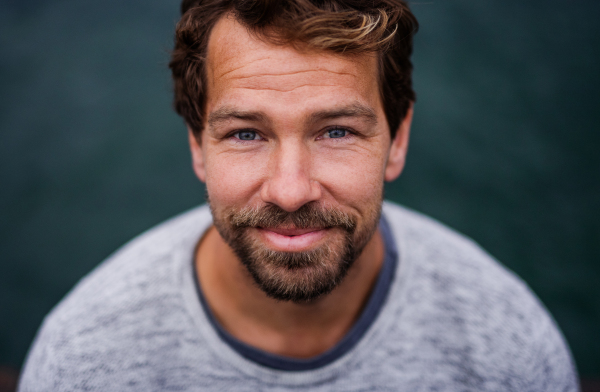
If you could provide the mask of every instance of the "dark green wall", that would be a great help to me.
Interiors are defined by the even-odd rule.
[[[600,2],[544,0],[439,0],[413,3],[413,9],[422,24],[415,43],[415,83],[418,99],[407,167],[402,177],[387,188],[387,197],[427,213],[470,236],[527,281],[556,318],[572,348],[582,375],[600,377],[600,265],[599,150],[600,94],[600,23]],[[124,242],[155,224],[202,201],[204,190],[191,172],[183,122],[170,111],[170,83],[167,64],[178,7],[178,1],[105,0],[96,2],[76,0],[32,1],[3,0],[0,4],[0,313],[0,363],[19,367],[44,314],[86,273]]]

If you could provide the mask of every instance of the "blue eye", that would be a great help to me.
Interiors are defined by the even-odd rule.
[[[241,140],[246,141],[257,140],[261,139],[259,135],[258,135],[256,131],[246,130],[245,131],[241,131],[234,134],[235,137]]]
[[[340,138],[346,136],[348,132],[347,130],[338,128],[335,128],[328,131],[328,137],[331,138]]]

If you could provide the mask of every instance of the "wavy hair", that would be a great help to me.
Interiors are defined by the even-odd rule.
[[[289,45],[305,45],[311,48],[344,54],[377,53],[379,60],[379,84],[381,96],[392,139],[415,97],[412,87],[412,65],[410,58],[412,51],[412,39],[418,28],[418,23],[404,0],[183,0],[181,6],[181,18],[176,27],[175,44],[170,63],[174,84],[174,107],[197,137],[203,129],[206,95],[206,83],[205,62],[209,36],[213,26],[225,13],[232,13],[236,19],[250,30],[274,44]]]

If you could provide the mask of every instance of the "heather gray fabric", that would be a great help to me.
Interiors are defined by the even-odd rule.
[[[285,357],[263,351],[242,342],[230,334],[221,326],[213,315],[204,298],[201,287],[197,285],[197,291],[207,317],[221,338],[243,357],[262,365],[276,369],[285,370],[294,370],[298,371],[315,369],[326,366],[344,355],[356,345],[374,321],[382,308],[389,293],[397,264],[398,255],[394,240],[389,225],[384,217],[380,217],[379,228],[385,247],[385,253],[384,260],[369,298],[364,307],[359,318],[355,322],[351,329],[346,334],[336,345],[320,355],[305,359],[300,359]]]
[[[221,339],[206,317],[195,290],[191,260],[196,242],[211,223],[209,208],[200,207],[160,225],[130,242],[81,281],[45,320],[29,354],[19,386],[20,391],[284,391],[300,390],[329,391],[578,391],[577,378],[568,348],[551,318],[525,285],[472,242],[429,218],[389,203],[384,203],[384,214],[391,227],[399,254],[399,263],[386,302],[378,316],[359,342],[343,356],[322,368],[306,371],[282,371],[261,366],[241,356]]]

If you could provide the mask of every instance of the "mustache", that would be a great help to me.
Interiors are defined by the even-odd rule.
[[[227,214],[230,225],[235,228],[258,227],[292,227],[300,229],[316,228],[340,227],[349,232],[353,232],[356,228],[356,218],[350,214],[334,208],[326,208],[313,202],[304,205],[297,210],[292,212],[286,211],[274,204],[269,204],[259,207],[247,207],[237,211],[233,211]]]

